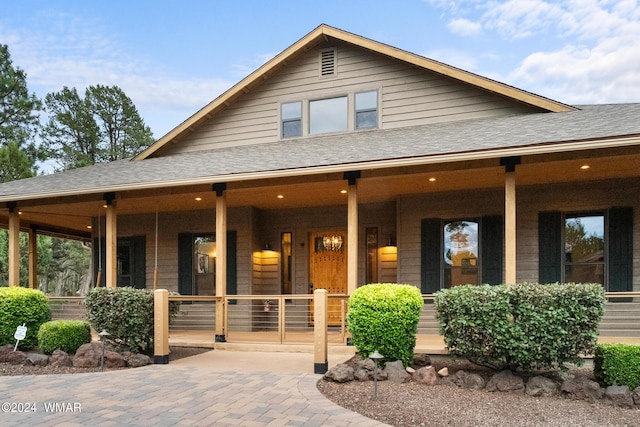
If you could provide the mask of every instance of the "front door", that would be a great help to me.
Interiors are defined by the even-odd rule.
[[[327,290],[328,294],[347,294],[347,235],[345,231],[328,231],[330,232],[314,233],[310,233],[310,279],[312,291],[319,289],[323,289]],[[341,302],[337,299],[329,299],[328,308],[328,325],[340,325],[341,315]],[[313,319],[313,306],[311,306],[311,319]]]

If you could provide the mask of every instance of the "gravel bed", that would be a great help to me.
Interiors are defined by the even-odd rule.
[[[560,396],[552,397],[532,397],[521,393],[491,392],[480,390],[473,391],[460,388],[444,378],[439,385],[427,386],[413,382],[398,384],[385,381],[378,381],[377,399],[373,399],[374,391],[374,382],[358,382],[338,383],[322,380],[318,381],[318,388],[328,399],[341,406],[371,418],[397,427],[406,426],[559,426],[640,426],[640,410],[618,408],[602,402],[591,404],[587,402],[570,400]],[[570,373],[576,375],[592,375],[592,369],[577,368]],[[452,361],[449,367],[451,374],[457,369],[464,368],[464,363]],[[433,366],[439,369],[447,365],[446,358],[436,361],[432,360]]]

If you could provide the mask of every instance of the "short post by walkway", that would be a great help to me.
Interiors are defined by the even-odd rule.
[[[154,291],[154,364],[169,364],[169,327],[169,295],[167,289],[159,289]]]
[[[318,289],[314,291],[314,374],[323,374],[327,372],[328,368],[328,336],[327,332],[328,320],[328,295],[326,289]]]

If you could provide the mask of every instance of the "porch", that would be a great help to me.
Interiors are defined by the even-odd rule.
[[[181,302],[180,310],[170,327],[168,345],[211,348],[222,350],[247,351],[271,351],[313,353],[313,326],[312,311],[313,295],[235,295],[226,297],[204,296],[170,296],[170,300]],[[597,342],[640,344],[640,292],[616,293],[606,293],[608,300],[600,327],[600,336]],[[329,318],[328,337],[329,353],[350,355],[355,353],[354,347],[347,345],[349,334],[346,327],[347,295],[329,295]],[[433,306],[433,295],[427,293],[423,298],[424,304],[419,323],[415,351],[420,353],[437,354],[447,354],[443,339],[438,330],[438,324]],[[69,318],[86,319],[83,297],[49,297],[53,319]],[[225,342],[216,341],[216,321],[222,321],[226,326]],[[215,313],[222,313],[224,317],[218,319]]]

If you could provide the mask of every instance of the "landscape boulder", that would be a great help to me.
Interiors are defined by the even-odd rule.
[[[71,357],[65,352],[59,349],[55,349],[50,358],[50,365],[57,367],[69,367],[73,366],[73,361]]]
[[[78,367],[91,368],[100,367],[102,362],[103,350],[102,344],[97,342],[90,342],[79,347],[73,359],[73,366]],[[110,369],[114,368],[125,367],[126,363],[122,355],[114,351],[105,349],[104,352],[104,367]]]
[[[513,372],[509,370],[503,370],[490,378],[485,387],[487,391],[493,392],[497,391],[504,392],[524,392],[525,387],[522,378],[513,374]]]
[[[538,397],[543,396],[553,396],[558,394],[559,388],[559,384],[553,380],[549,378],[542,376],[536,376],[529,379],[526,384],[525,391],[527,395]]]
[[[403,383],[407,382],[411,380],[411,376],[406,370],[403,365],[402,361],[398,360],[386,363],[384,371],[387,375],[387,379],[391,382],[398,383]]]
[[[605,389],[604,396],[605,403],[609,403],[619,407],[632,408],[634,407],[634,400],[632,396],[632,393],[628,387],[629,386],[610,386]]]
[[[598,383],[587,378],[579,376],[572,379],[565,380],[561,386],[561,394],[566,397],[575,400],[583,400],[592,403],[596,402],[602,398],[603,392]]]
[[[482,389],[485,387],[485,381],[479,374],[469,373],[463,370],[459,370],[454,374],[450,377],[452,382],[458,386],[462,388],[473,390]]]
[[[46,366],[49,362],[49,356],[37,353],[29,353],[26,358],[29,363],[34,366]]]
[[[324,374],[324,379],[335,382],[342,383],[352,381],[354,380],[354,369],[347,364],[338,364],[330,369]]]
[[[432,386],[438,383],[438,377],[435,370],[432,366],[425,366],[420,368],[419,368],[412,374],[412,378],[415,382],[426,385]]]

